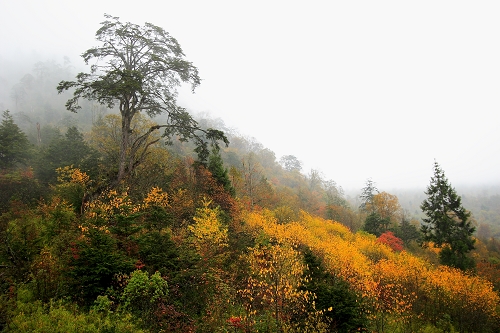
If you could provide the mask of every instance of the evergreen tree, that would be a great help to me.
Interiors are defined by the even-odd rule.
[[[419,230],[415,225],[411,223],[410,219],[406,217],[403,217],[400,224],[394,229],[394,232],[395,236],[396,236],[404,241],[405,245],[408,245],[410,241],[419,241],[421,237],[421,234]]]
[[[368,179],[365,186],[362,190],[362,194],[360,195],[361,203],[360,207],[358,207],[362,210],[366,210],[369,203],[372,203],[374,195],[379,192],[376,186],[374,181],[371,180],[373,179]],[[372,207],[373,209],[373,204]]]
[[[321,259],[314,254],[310,249],[306,249],[304,255],[304,260],[307,266],[307,282],[302,288],[315,294],[315,306],[317,310],[325,311],[321,314],[329,319],[329,331],[334,332],[365,332],[368,322],[367,314],[363,298],[354,291],[345,280],[334,274],[329,273]]]
[[[235,195],[235,190],[233,187],[229,178],[228,169],[224,167],[222,158],[218,149],[213,149],[209,157],[208,165],[208,169],[212,174],[212,175],[217,182],[223,186],[225,190],[233,196]]]
[[[66,166],[73,166],[81,169],[91,176],[91,178],[96,178],[98,171],[98,153],[86,143],[83,136],[76,127],[69,127],[64,137],[59,137],[52,140],[50,144],[41,151],[36,169],[36,173],[39,179],[45,183],[54,183],[58,177],[55,169]]]
[[[14,122],[13,118],[8,110],[3,112],[3,119],[0,125],[0,169],[9,169],[15,167],[18,163],[22,163],[26,161],[28,157],[28,153],[30,146],[29,142],[26,136]]]
[[[369,214],[365,220],[364,227],[363,225],[363,230],[374,235],[378,237],[383,233],[388,230],[389,225],[390,223],[390,219],[388,218],[382,218],[378,213],[374,212]]]
[[[461,198],[451,186],[443,171],[437,162],[434,163],[434,174],[425,194],[429,197],[422,203],[421,208],[427,217],[423,219],[423,224],[421,230],[424,235],[423,240],[434,242],[434,245],[441,248],[440,259],[442,264],[465,270],[474,267],[474,260],[466,255],[473,249],[475,241],[472,236],[476,228],[471,225],[470,214],[461,204]]]

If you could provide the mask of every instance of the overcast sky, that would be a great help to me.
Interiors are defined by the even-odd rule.
[[[435,158],[440,163],[452,185],[500,184],[500,1],[271,1],[97,1],[3,0],[0,15],[0,71],[6,70],[10,61],[28,59],[34,54],[61,62],[65,55],[76,65],[81,65],[80,54],[95,44],[94,35],[106,13],[137,24],[149,22],[162,27],[179,41],[188,59],[198,67],[203,82],[194,95],[182,92],[179,102],[195,112],[207,112],[243,134],[253,137],[276,153],[278,159],[283,155],[294,155],[303,162],[305,169],[315,168],[345,188],[361,189],[369,177],[373,179],[381,190],[428,186]]]

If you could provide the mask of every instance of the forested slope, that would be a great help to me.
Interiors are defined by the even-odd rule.
[[[81,74],[72,82],[69,64],[38,63],[33,74],[26,75],[12,88],[15,112],[3,111],[0,133],[0,330],[7,332],[453,332],[499,332],[500,244],[484,221],[496,214],[496,197],[463,200],[480,208],[478,232],[472,237],[474,220],[458,219],[471,216],[455,199],[457,214],[447,211],[440,216],[457,239],[431,239],[427,228],[421,228],[422,202],[411,201],[413,209],[404,209],[397,196],[377,187],[371,179],[355,198],[346,196],[340,185],[313,169],[305,174],[299,159],[293,155],[279,157],[257,141],[225,128],[223,121],[194,116],[175,102],[176,92],[168,90],[182,82],[199,85],[196,67],[183,61],[180,46],[159,27],[124,25],[108,15],[101,36],[118,27],[125,29],[115,32],[125,40],[139,31],[167,40],[175,55],[176,74],[162,61],[147,69],[109,68],[102,73]],[[444,255],[450,252],[466,257],[468,266],[460,270],[454,264],[442,265]],[[64,100],[56,92],[56,85],[61,93],[70,88],[77,88],[66,108],[81,109],[76,115],[64,110]],[[145,77],[157,71],[167,71],[165,82],[150,83]],[[97,57],[109,49],[90,49],[85,53],[88,58]],[[457,194],[446,185],[443,190],[457,200]],[[142,100],[148,113],[133,108]],[[155,46],[154,39],[146,39],[144,48]],[[132,26],[134,34],[120,35]],[[152,57],[147,65],[164,58]]]
[[[55,330],[64,331],[104,331],[111,328],[120,331],[267,331],[354,331],[361,328],[383,332],[431,332],[453,327],[458,331],[493,332],[497,329],[498,292],[493,287],[495,274],[491,267],[482,274],[466,273],[437,264],[437,249],[420,249],[414,241],[380,237],[362,231],[367,213],[348,204],[338,186],[313,174],[305,176],[296,169],[287,169],[276,161],[272,152],[246,139],[233,137],[237,143],[218,154],[214,152],[206,164],[198,163],[191,157],[184,157],[178,152],[190,150],[189,146],[174,146],[170,152],[158,144],[129,181],[117,189],[100,190],[99,184],[114,168],[112,156],[117,144],[111,140],[113,114],[95,124],[87,142],[75,127],[45,146],[33,147],[33,155],[25,160],[28,166],[18,164],[2,171],[3,212],[1,219],[2,326],[5,331]],[[479,240],[476,256],[479,262],[492,255]],[[388,226],[396,233],[403,217],[397,216]],[[45,171],[48,164],[55,170],[53,175]],[[227,169],[219,155],[230,161]],[[72,154],[73,148],[89,154]],[[336,216],[342,224],[328,219]]]

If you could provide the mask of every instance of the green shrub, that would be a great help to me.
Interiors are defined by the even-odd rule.
[[[29,303],[18,302],[14,315],[11,319],[5,331],[6,332],[60,333],[104,333],[115,332],[113,333],[143,332],[132,323],[130,314],[113,313],[110,311],[98,311],[93,309],[89,312],[82,312],[73,304],[66,304],[62,301],[52,301],[48,304],[44,304],[39,301]]]

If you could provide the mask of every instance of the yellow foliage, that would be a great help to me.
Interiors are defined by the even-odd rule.
[[[188,226],[188,230],[193,234],[193,242],[197,250],[201,256],[206,258],[214,254],[219,250],[228,246],[228,241],[227,228],[222,226],[219,218],[220,212],[219,207],[213,208],[209,208],[213,201],[204,198],[202,202],[202,207],[196,210],[196,214],[192,219],[196,222],[193,224]]]
[[[246,256],[246,260],[249,266],[249,276],[247,282],[246,288],[239,291],[239,293],[245,301],[245,308],[247,312],[246,320],[250,321],[262,311],[269,311],[273,314],[274,324],[279,327],[281,332],[284,327],[295,314],[302,314],[306,312],[306,305],[312,300],[312,296],[309,292],[299,289],[306,280],[303,275],[305,267],[300,257],[300,253],[290,245],[286,244],[274,244],[276,245],[258,246],[250,249],[250,252]]]
[[[169,198],[167,193],[162,191],[162,189],[157,187],[153,187],[143,201],[143,207],[146,208],[153,206],[167,207],[171,206],[169,204]]]
[[[93,219],[100,218],[106,221],[113,218],[116,215],[120,215],[127,216],[137,212],[141,209],[141,204],[133,204],[126,191],[119,194],[116,190],[107,190],[96,199],[86,204],[85,209],[85,213],[88,218]]]
[[[297,246],[306,246],[323,259],[325,265],[330,272],[344,279],[366,299],[373,321],[386,320],[386,314],[390,315],[392,324],[408,328],[414,318],[426,318],[430,320],[437,320],[444,310],[453,311],[458,316],[481,318],[486,321],[497,317],[496,308],[500,302],[499,296],[494,291],[491,283],[477,276],[466,274],[459,270],[443,266],[436,268],[423,259],[414,256],[404,251],[396,253],[377,241],[372,235],[361,233],[352,234],[345,226],[301,212],[299,221],[286,224],[278,224],[271,214],[265,211],[261,213],[255,212],[248,213],[244,218],[249,232],[254,235],[265,233],[278,247],[287,246],[292,249]],[[261,278],[270,272],[269,264],[252,264],[255,270],[259,267]],[[262,257],[261,249],[252,249],[253,256]]]
[[[57,180],[60,184],[69,184],[67,183],[78,184],[83,186],[87,186],[90,182],[90,177],[84,172],[79,169],[72,166],[61,167],[56,169],[57,175],[58,173]]]

